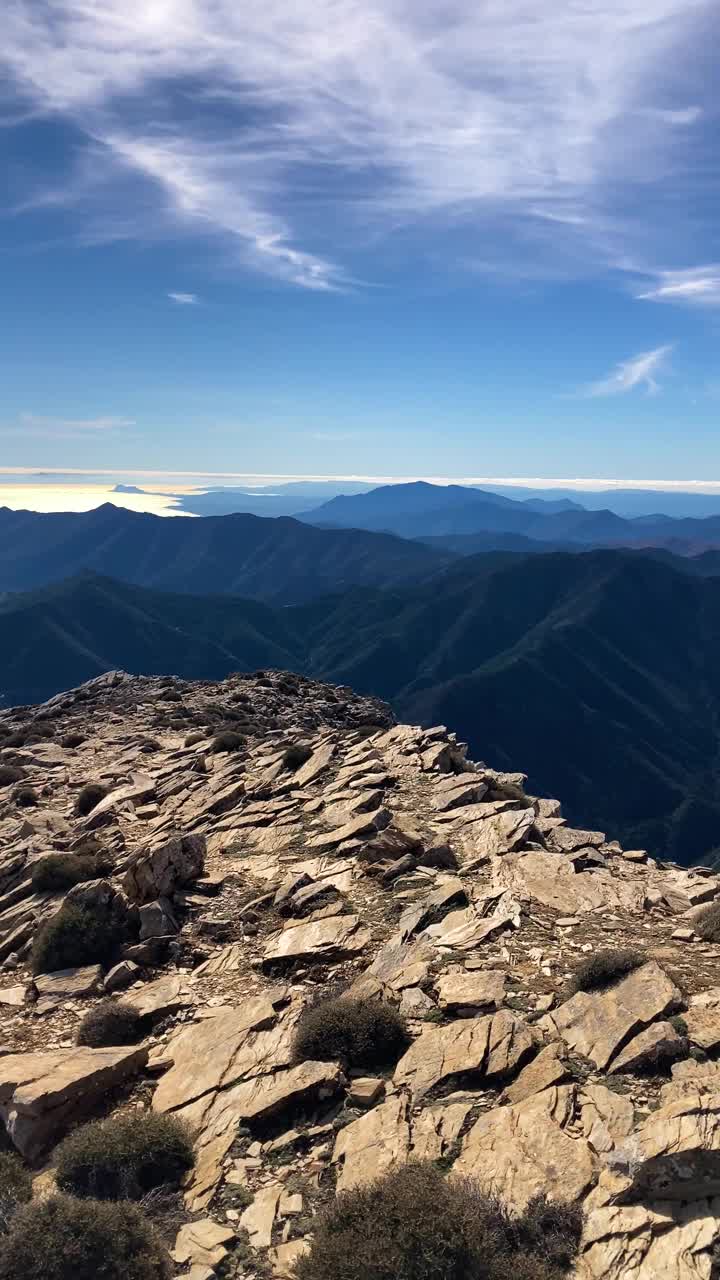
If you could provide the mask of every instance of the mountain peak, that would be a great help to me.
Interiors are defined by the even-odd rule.
[[[623,1280],[639,1262],[685,1274],[688,1221],[711,1223],[692,1244],[696,1275],[710,1275],[717,1225],[706,1209],[715,1187],[715,1073],[697,1050],[720,1038],[717,1010],[720,878],[709,870],[684,871],[565,820],[559,802],[527,793],[524,775],[474,762],[446,728],[397,724],[383,703],[285,671],[264,669],[215,684],[109,672],[34,709],[20,708],[0,716],[22,778],[23,819],[1,814],[4,858],[13,875],[12,905],[0,914],[0,946],[14,967],[6,998],[19,1012],[6,1020],[6,1117],[7,1139],[28,1162],[53,1161],[53,1148],[83,1120],[103,1117],[108,1131],[146,1116],[191,1117],[195,1159],[173,1204],[173,1255],[186,1264],[212,1241],[214,1263],[232,1262],[238,1220],[251,1231],[252,1269],[318,1250],[315,1212],[328,1204],[328,1187],[350,1194],[372,1185],[381,1205],[386,1174],[422,1160],[443,1188],[441,1166],[474,1181],[474,1206],[501,1202],[510,1260],[518,1247],[508,1226],[538,1194],[554,1205],[552,1221],[574,1224],[561,1245],[589,1280]],[[138,1043],[99,1050],[67,1037],[68,1017],[80,1018],[80,1040],[108,1035],[119,993]],[[547,1270],[546,1247],[535,1226],[517,1260]],[[385,1028],[385,1041],[351,1038],[358,1016]],[[73,906],[95,925],[81,934],[63,924]],[[145,1101],[139,1112],[119,1101],[131,1091]],[[63,1169],[74,1169],[72,1148],[63,1148]],[[152,1195],[142,1203],[151,1218],[158,1211]],[[378,1216],[374,1248],[387,1226]]]

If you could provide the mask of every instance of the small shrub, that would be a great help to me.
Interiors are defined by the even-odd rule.
[[[184,747],[189,748],[204,740],[205,735],[201,730],[194,730],[187,734],[184,740]]]
[[[109,860],[102,860],[92,856],[76,854],[51,854],[40,859],[32,866],[32,887],[35,892],[58,892],[69,889],[76,884],[96,879],[107,873],[111,866]]]
[[[0,1280],[76,1280],[170,1280],[172,1270],[167,1253],[144,1215],[132,1204],[77,1200],[65,1195],[55,1195],[23,1207],[14,1217],[8,1234],[0,1247]]]
[[[693,922],[694,931],[705,941],[716,943],[720,942],[720,902],[713,902],[700,911]]]
[[[98,783],[89,783],[84,786],[77,796],[75,804],[75,811],[78,816],[88,816],[97,805],[108,793],[108,788],[102,784]]]
[[[531,1206],[522,1218],[513,1219],[498,1202],[484,1195],[471,1179],[446,1179],[434,1164],[409,1164],[341,1195],[318,1217],[310,1251],[296,1263],[297,1280],[558,1280],[571,1262],[577,1248],[579,1214],[569,1206]]]
[[[582,1233],[582,1212],[576,1204],[548,1201],[545,1196],[536,1196],[530,1201],[521,1217],[513,1223],[513,1233],[517,1246],[523,1253],[541,1257],[548,1263],[562,1272],[570,1268],[577,1253]]]
[[[74,731],[68,733],[62,737],[61,742],[62,747],[68,749],[73,749],[78,747],[86,741],[86,735],[78,731]]]
[[[322,1000],[307,1009],[300,1018],[295,1037],[295,1055],[298,1060],[308,1059],[326,1061],[340,1059],[350,1066],[371,1067],[395,1063],[410,1042],[404,1020],[394,1007],[384,1001],[341,997]]]
[[[23,808],[28,808],[37,806],[38,802],[38,795],[34,788],[27,785],[16,787],[13,793],[13,799],[17,806]]]
[[[682,1037],[687,1037],[688,1033],[688,1028],[687,1023],[681,1015],[675,1015],[669,1019],[670,1022],[677,1034]]]
[[[590,955],[580,965],[576,971],[570,985],[572,992],[596,990],[610,986],[643,964],[646,960],[642,953],[632,950],[608,949]]]
[[[142,1037],[142,1017],[133,1006],[118,1000],[106,999],[100,1002],[83,1017],[77,1035],[77,1044],[92,1047],[120,1046],[137,1043]]]
[[[0,1233],[6,1232],[12,1217],[20,1205],[29,1201],[32,1196],[32,1178],[19,1157],[12,1153],[2,1152],[0,1156]]]
[[[226,730],[216,735],[212,743],[210,750],[214,753],[222,753],[235,751],[245,744],[246,740],[244,736],[232,730]]]
[[[18,766],[4,764],[0,766],[0,787],[4,787],[9,786],[21,781],[24,776],[24,771]]]
[[[166,1185],[177,1185],[183,1176],[195,1164],[192,1144],[184,1127],[175,1117],[151,1112],[135,1112],[85,1124],[66,1137],[56,1150],[57,1182],[60,1189],[78,1196],[102,1200],[139,1199],[154,1188]]]
[[[312,749],[308,744],[300,742],[292,745],[285,750],[283,757],[283,767],[294,772],[298,770],[312,756]]]
[[[120,924],[95,914],[87,908],[81,908],[72,903],[65,903],[57,914],[43,925],[34,938],[32,949],[32,969],[35,974],[55,972],[63,969],[97,963],[107,966],[112,963],[118,949],[127,938],[126,932]]]

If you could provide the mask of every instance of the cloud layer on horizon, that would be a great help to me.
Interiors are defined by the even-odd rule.
[[[68,178],[49,191],[40,174],[33,188],[18,194],[16,208],[44,202],[74,207],[88,243],[173,233],[211,237],[238,263],[320,293],[354,286],[350,263],[398,229],[412,227],[432,240],[432,253],[451,262],[459,236],[466,268],[545,276],[589,276],[613,270],[634,277],[636,295],[650,301],[720,306],[718,268],[687,260],[693,241],[673,194],[680,177],[698,208],[707,192],[705,124],[711,89],[703,71],[715,0],[571,0],[559,7],[532,0],[427,0],[269,0],[261,6],[237,5],[235,0],[51,0],[8,0],[0,59],[11,75],[4,123],[21,127],[35,116],[68,122],[81,138]],[[486,261],[477,249],[489,242],[493,250]]]

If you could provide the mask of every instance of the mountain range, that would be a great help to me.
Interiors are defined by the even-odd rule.
[[[720,545],[720,515],[697,518],[674,518],[660,513],[625,519],[609,509],[590,510],[569,499],[527,499],[518,501],[499,494],[454,485],[440,486],[419,482],[384,486],[362,494],[337,496],[298,518],[317,525],[391,532],[406,538],[449,537],[480,534],[519,535],[548,544],[566,543],[583,545],[666,546],[685,554]]]
[[[633,846],[647,847],[688,863],[712,855],[720,844],[720,791],[716,779],[720,716],[720,674],[716,659],[720,634],[720,579],[687,572],[685,561],[620,551],[526,555],[498,553],[457,560],[422,582],[386,587],[358,587],[284,608],[230,597],[164,593],[87,574],[36,592],[6,596],[0,615],[0,666],[5,704],[39,700],[110,668],[208,678],[257,667],[285,667],[386,697],[406,721],[449,724],[469,742],[473,753],[494,766],[524,768],[538,794],[563,794],[567,810]]]
[[[0,591],[28,590],[89,570],[137,584],[169,591],[230,594],[285,604],[298,603],[341,588],[366,585],[385,586],[423,578],[450,562],[452,554],[386,534],[351,529],[325,530],[288,518],[266,519],[248,514],[201,518],[183,517],[164,518],[105,505],[83,513],[41,513],[0,508]]]
[[[44,513],[0,509],[0,592],[30,590],[88,571],[164,591],[236,595],[280,605],[295,605],[354,587],[391,587],[426,581],[462,557],[497,551],[534,554],[623,545],[686,556],[691,572],[711,573],[720,554],[720,517],[678,519],[662,516],[626,520],[609,511],[589,511],[567,499],[521,501],[460,486],[419,484],[385,486],[365,493],[337,497],[298,518],[266,518],[246,513],[221,516],[175,516],[169,519],[106,505],[84,513]]]

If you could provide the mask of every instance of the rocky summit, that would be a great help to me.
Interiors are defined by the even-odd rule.
[[[184,1120],[196,1153],[177,1205],[169,1248],[177,1276],[289,1276],[312,1240],[314,1215],[335,1196],[411,1160],[429,1160],[466,1175],[518,1213],[538,1194],[582,1205],[583,1233],[574,1273],[581,1280],[711,1280],[720,1228],[720,948],[703,922],[720,891],[720,878],[701,866],[688,871],[564,822],[559,801],[525,794],[524,777],[474,763],[450,731],[395,723],[387,705],[348,690],[273,670],[209,683],[111,673],[36,707],[15,708],[0,715],[0,1013],[3,1023],[0,1112],[9,1142],[33,1169],[37,1197],[53,1186],[56,1144],[90,1117],[142,1111]],[[339,994],[396,1008],[408,1037],[391,1066],[368,1071],[333,1057],[297,1055],[297,1024],[319,998]],[[52,967],[48,925],[71,915],[101,922],[96,953]],[[77,1034],[87,1015],[108,1001],[134,1012],[140,1031],[132,1043],[95,1046]],[[57,866],[84,864],[85,876],[59,888]]]

